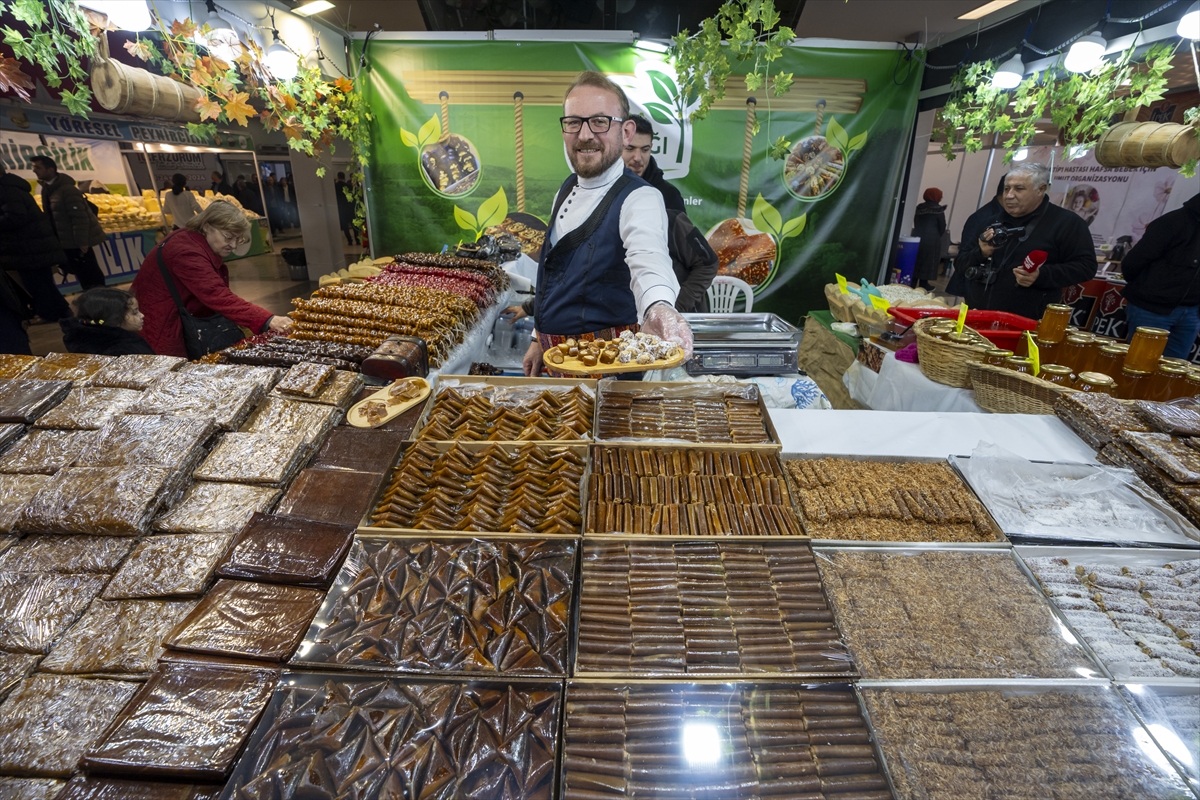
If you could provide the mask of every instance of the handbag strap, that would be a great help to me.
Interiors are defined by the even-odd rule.
[[[156,254],[157,262],[165,283],[176,305],[181,318],[185,316],[191,316],[184,305],[173,279],[166,265],[163,253],[166,242],[175,234],[172,233],[156,246]]]

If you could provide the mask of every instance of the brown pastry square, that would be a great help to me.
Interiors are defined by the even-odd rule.
[[[371,503],[378,491],[383,476],[379,474],[338,469],[310,469],[301,471],[277,507],[276,514],[341,525],[358,525],[370,507]]]
[[[66,574],[89,573],[102,574],[115,572],[134,544],[130,539],[108,536],[80,535],[36,534],[24,538],[0,556],[0,572],[15,573],[37,573],[41,572]]]
[[[120,356],[106,364],[89,382],[90,386],[116,388],[143,391],[149,388],[156,380],[186,363],[186,359],[172,356],[139,354],[130,354]]]
[[[51,475],[74,463],[79,456],[96,438],[96,432],[88,430],[50,430],[34,429],[0,457],[0,474],[36,474]]]
[[[154,530],[179,533],[216,533],[233,534],[240,530],[253,514],[268,511],[283,493],[274,486],[249,485],[238,483],[222,483],[198,480],[189,487],[181,499],[169,510],[157,518],[153,524]]]
[[[236,537],[217,573],[219,577],[242,579],[326,589],[332,583],[353,541],[355,530],[353,525],[336,525],[276,515],[256,514]]]
[[[63,637],[39,666],[41,672],[79,674],[104,673],[150,673],[163,651],[162,640],[193,608],[197,601],[127,600],[107,601],[97,599]]]
[[[127,536],[145,533],[161,502],[167,500],[172,483],[172,473],[167,468],[148,466],[94,468],[78,467],[60,470],[48,485],[34,496],[17,527],[25,532],[78,533]]]
[[[1172,434],[1186,436],[1200,436],[1200,410],[1193,406],[1184,406],[1148,401],[1137,401],[1135,405],[1139,414],[1144,419],[1157,430]]]
[[[338,426],[331,431],[310,463],[310,468],[341,469],[382,474],[387,473],[395,464],[406,437],[402,432],[383,429],[362,429],[346,426]]]
[[[1150,462],[1164,471],[1174,480],[1180,483],[1193,484],[1200,483],[1200,451],[1187,446],[1183,441],[1164,433],[1125,432],[1122,438]]]
[[[142,392],[130,389],[97,387],[89,385],[73,388],[60,405],[52,409],[35,422],[35,428],[52,428],[74,430],[97,430],[113,417],[122,413],[140,399]]]
[[[74,353],[50,353],[22,373],[22,378],[32,380],[62,380],[73,381],[79,384],[87,383],[89,379],[114,360],[112,356],[108,356]]]
[[[182,597],[199,595],[205,590],[216,566],[223,558],[233,534],[209,533],[207,534],[161,535],[146,538],[140,542],[106,587],[102,596],[107,599]]]
[[[299,433],[278,432],[272,433],[249,433],[231,432],[222,435],[213,449],[193,474],[199,480],[279,486],[289,481],[309,452],[305,437]]]
[[[13,379],[0,381],[0,423],[16,423],[29,424],[60,403],[70,391],[73,384],[69,381]]]
[[[105,584],[108,576],[83,574],[65,575],[49,573],[0,573],[0,652],[44,653],[89,605]]]

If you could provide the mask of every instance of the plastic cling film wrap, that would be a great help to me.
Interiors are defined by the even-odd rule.
[[[722,386],[698,383],[657,386],[634,390],[600,387],[597,439],[606,441],[651,440],[706,443],[767,444],[771,441],[760,407],[758,387],[754,384]]]
[[[353,525],[334,525],[281,516],[256,514],[236,537],[217,573],[221,577],[324,588],[332,583],[353,541],[355,530]]]
[[[861,692],[882,753],[889,765],[897,800],[912,800],[936,796],[967,798],[990,796],[1088,798],[1092,800],[1143,798],[1186,800],[1188,790],[1147,733],[1107,685],[1064,687],[996,687],[985,689],[949,690],[918,690],[863,688]]]
[[[583,441],[592,439],[594,395],[590,388],[582,384],[570,387],[541,385],[499,386],[488,384],[459,384],[455,381],[439,381],[437,394],[418,438],[428,440],[501,441]]]
[[[332,365],[303,362],[289,368],[282,379],[275,387],[276,392],[287,395],[293,395],[313,399],[328,383],[334,375],[335,370]]]
[[[32,380],[58,380],[73,381],[78,384],[84,384],[104,367],[114,360],[111,356],[94,355],[77,353],[50,353],[22,373],[22,378]]]
[[[81,453],[77,463],[82,466],[99,467],[130,465],[151,465],[179,469],[186,468],[200,457],[202,447],[215,429],[211,419],[164,416],[126,414],[113,419],[102,428],[91,446]]]
[[[0,800],[56,800],[65,785],[65,781],[53,779],[31,778],[0,777]]]
[[[0,473],[11,474],[38,474],[51,475],[74,463],[78,456],[96,439],[96,432],[83,430],[41,430],[35,429],[0,458]]]
[[[45,573],[0,573],[0,652],[44,653],[87,607],[104,586],[108,576],[94,575],[64,575]]]
[[[68,574],[89,573],[103,574],[115,572],[122,561],[134,546],[131,540],[106,536],[40,534],[27,537],[0,556],[0,572],[40,572]]]
[[[376,429],[360,429],[342,425],[333,429],[310,462],[311,467],[327,469],[341,469],[382,474],[387,473],[396,462],[406,439],[405,434],[399,431]]]
[[[357,525],[368,510],[376,495],[383,476],[378,474],[343,470],[310,468],[301,471],[276,508],[277,514],[336,524]]]
[[[57,473],[50,484],[35,495],[17,527],[26,532],[67,533],[82,533],[108,535],[137,535],[146,532],[159,504],[170,497],[172,473],[163,467],[133,466],[98,468],[68,468]]]
[[[312,398],[283,394],[276,390],[275,394],[281,397],[337,407],[345,411],[354,401],[354,397],[364,385],[364,380],[361,374],[340,369],[335,371],[331,380]]]
[[[96,600],[63,637],[39,666],[41,672],[82,674],[93,673],[149,673],[153,670],[159,656],[163,651],[162,640],[193,608],[196,601],[122,600],[112,601]]]
[[[49,410],[60,403],[70,390],[72,385],[70,381],[52,381],[15,379],[0,381],[0,422],[30,424]]]
[[[109,420],[133,405],[141,398],[143,392],[121,388],[98,388],[89,385],[73,388],[62,403],[35,421],[35,428],[48,428],[74,430],[95,430],[100,428]]]
[[[140,543],[105,588],[103,597],[107,599],[144,598],[199,595],[204,591],[216,565],[223,559],[232,534],[188,534],[184,535],[166,535],[149,537]]]
[[[302,782],[313,797],[473,797],[500,800],[550,797],[554,787],[557,732],[561,704],[558,686],[410,685],[399,680],[315,675],[289,675],[274,699],[229,785],[233,797],[277,798],[285,795],[275,787]]]
[[[224,782],[238,754],[270,698],[280,675],[277,670],[236,665],[199,664],[163,662],[98,742],[84,755],[83,766],[90,771],[168,779]]]
[[[0,475],[0,532],[9,532],[13,531],[33,496],[52,481],[51,475]]]
[[[199,786],[183,783],[154,782],[80,775],[73,778],[61,795],[53,800],[217,800],[221,794],[222,786]]]
[[[245,382],[252,383],[260,388],[264,393],[270,392],[284,374],[284,370],[272,367],[237,365],[220,365],[197,363],[186,363],[179,368],[180,373],[207,380]]]
[[[236,430],[262,398],[265,392],[258,383],[240,376],[208,377],[179,371],[163,375],[145,392],[143,398],[128,409],[128,413],[144,415],[168,415],[187,418],[212,419],[222,430]]]
[[[155,530],[176,533],[218,533],[231,534],[240,530],[253,514],[268,511],[278,499],[282,492],[274,487],[198,481],[191,485],[178,503],[156,519],[153,525]]]
[[[38,357],[30,355],[12,354],[0,354],[0,379],[7,380],[17,378],[23,373],[40,360]]]
[[[1200,411],[1193,406],[1185,406],[1146,401],[1138,401],[1135,405],[1140,416],[1152,425],[1155,429],[1176,435],[1193,436],[1200,436]]]
[[[817,564],[842,634],[863,678],[906,679],[1086,678],[1100,675],[1070,630],[1062,624],[1007,551],[947,551],[855,550],[830,548],[817,551]]]
[[[122,681],[90,679],[61,676],[37,675],[24,680],[0,706],[0,772],[49,777],[67,777],[73,772],[80,757],[104,730],[138,688],[136,683]]]
[[[0,702],[6,697],[10,690],[29,674],[40,659],[39,655],[35,654],[15,653],[8,653],[0,652]],[[1,792],[0,797],[4,796]]]
[[[584,547],[576,672],[651,675],[790,674],[845,675],[855,670],[822,590],[811,549],[804,543],[752,543],[734,541],[711,542],[586,542]]]
[[[172,356],[137,354],[121,355],[108,363],[90,380],[90,386],[119,388],[142,391],[148,388],[159,378],[186,363],[186,359]]]
[[[212,451],[194,473],[195,479],[248,484],[284,485],[291,479],[309,453],[304,434],[283,431],[274,433],[224,433]]]
[[[1180,483],[1191,484],[1200,483],[1200,450],[1187,445],[1183,440],[1164,433],[1123,432],[1122,440],[1140,452],[1142,456],[1169,475],[1171,479]]]
[[[1196,758],[1200,750],[1200,686],[1161,686],[1137,684],[1122,684],[1118,689],[1134,709],[1155,741],[1189,783],[1194,791],[1200,790],[1200,761]]]
[[[574,541],[474,541],[363,539],[357,540],[338,580],[296,660],[311,663],[417,672],[493,673],[531,675],[562,675],[566,673],[575,548]]]
[[[840,798],[883,800],[892,797],[852,687],[842,683],[808,685],[733,684],[713,685],[677,683],[631,685],[572,682],[568,684],[563,742],[563,797],[596,800],[625,797]]]
[[[26,426],[19,423],[0,423],[0,453],[4,452],[14,443],[20,439],[26,432]]]
[[[166,645],[176,650],[281,662],[290,657],[303,638],[324,596],[323,592],[299,587],[226,580],[219,580],[190,614],[165,639]]]
[[[307,442],[314,445],[320,443],[324,437],[338,422],[342,416],[342,412],[334,407],[272,397],[268,397],[257,409],[241,429],[243,432],[258,433],[268,433],[287,432],[303,434]]]

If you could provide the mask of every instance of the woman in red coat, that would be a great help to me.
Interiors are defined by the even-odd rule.
[[[221,314],[238,325],[256,332],[271,330],[288,332],[293,323],[287,316],[279,316],[234,294],[229,287],[229,271],[223,260],[250,234],[250,224],[240,209],[225,201],[213,201],[205,210],[188,221],[185,227],[170,235],[161,245],[166,265],[185,307],[193,316],[204,317]],[[159,269],[156,249],[146,257],[131,287],[145,320],[141,333],[156,354],[188,357],[179,312]]]

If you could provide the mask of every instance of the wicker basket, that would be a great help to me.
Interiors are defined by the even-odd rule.
[[[974,330],[964,326],[963,331],[979,343],[975,345],[964,345],[936,338],[927,332],[928,327],[947,320],[932,317],[916,321],[913,326],[916,336],[920,369],[931,380],[957,388],[972,388],[967,367],[972,363],[981,362],[986,351],[992,347],[991,343]]]
[[[842,322],[856,322],[850,307],[850,301],[856,299],[853,295],[842,293],[838,285],[834,283],[825,285],[825,294],[831,313],[836,320]]]
[[[1004,368],[980,363],[974,363],[969,366],[969,375],[975,391],[975,401],[981,407],[994,413],[1036,414],[1049,415],[1054,413],[1054,404],[1062,395],[1078,393],[1075,389],[1052,384],[1040,379]]]

